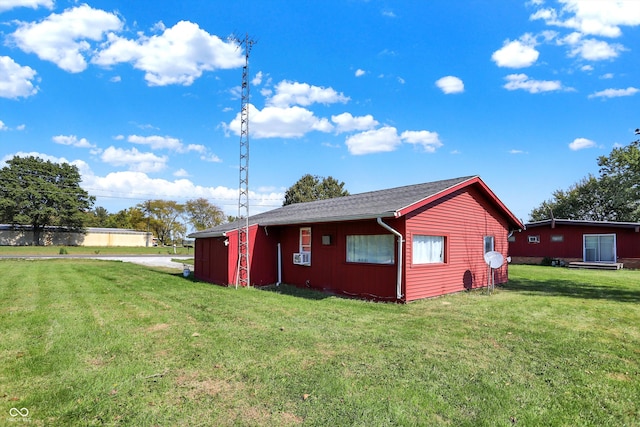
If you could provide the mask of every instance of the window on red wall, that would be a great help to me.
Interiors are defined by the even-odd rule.
[[[301,227],[300,230],[299,248],[299,252],[311,253],[311,227]]]
[[[489,251],[494,251],[495,245],[495,241],[494,236],[485,236],[484,239],[484,253],[491,252]]]
[[[446,241],[444,236],[417,235],[413,235],[412,240],[412,258],[414,264],[437,264],[445,262],[445,247]]]

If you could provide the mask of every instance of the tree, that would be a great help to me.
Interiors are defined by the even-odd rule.
[[[46,226],[60,226],[76,231],[84,230],[86,218],[86,211],[92,208],[95,199],[80,187],[81,178],[77,167],[66,163],[55,163],[32,156],[26,157],[16,157],[7,161],[7,165],[0,170],[0,221],[14,225],[31,225],[34,233],[33,245],[40,245],[40,235]]]
[[[285,199],[282,206],[284,206],[296,203],[327,199],[349,195],[348,191],[344,189],[344,182],[340,182],[330,176],[325,178],[306,174],[301,178],[285,192]]]
[[[188,200],[185,205],[185,210],[190,224],[198,231],[210,228],[223,223],[225,219],[224,214],[220,208],[212,204],[206,198],[199,198],[192,200]]]
[[[110,215],[105,207],[98,206],[92,211],[87,212],[87,217],[85,225],[89,227],[108,227],[107,223],[108,223]]]
[[[570,187],[568,191],[556,190],[553,194],[553,198],[544,202],[530,213],[530,220],[537,221],[552,218],[557,218],[581,220],[635,222],[640,221],[640,141],[635,141],[626,146],[614,148],[608,156],[600,156],[597,161],[599,168],[599,177],[589,175]],[[640,130],[636,130],[636,135],[640,134]]]
[[[137,208],[146,213],[149,229],[154,232],[158,239],[163,244],[168,244],[179,236],[186,232],[186,228],[183,223],[178,220],[185,213],[185,206],[174,201],[168,200],[150,200],[137,205]]]

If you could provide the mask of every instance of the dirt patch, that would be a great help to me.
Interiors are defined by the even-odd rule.
[[[220,379],[214,379],[210,378],[200,379],[197,373],[186,373],[178,375],[175,381],[176,386],[178,387],[182,395],[190,399],[196,400],[204,396],[214,396],[222,393],[226,394],[235,392],[240,388],[237,384],[228,382]]]
[[[151,333],[166,330],[170,327],[170,325],[165,323],[161,323],[159,324],[153,325],[145,329],[146,332]]]

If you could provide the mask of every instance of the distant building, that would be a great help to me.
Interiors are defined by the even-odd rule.
[[[627,268],[640,268],[640,223],[603,221],[588,221],[557,219],[549,219],[527,224],[522,232],[514,233],[509,240],[509,250],[513,263],[541,264],[543,260],[564,264],[581,263],[620,264]]]
[[[71,231],[63,227],[45,227],[40,236],[40,244],[46,246],[86,246],[109,247],[139,247],[154,246],[155,239],[152,233],[126,229],[108,228],[98,228],[92,227],[86,228],[84,233],[75,231]],[[33,227],[24,225],[14,225],[0,224],[0,246],[24,246],[33,245]]]

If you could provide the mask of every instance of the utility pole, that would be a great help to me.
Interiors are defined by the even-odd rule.
[[[244,40],[240,41],[240,45],[245,47],[245,62],[242,73],[241,111],[240,118],[241,125],[240,132],[240,153],[239,176],[238,223],[238,259],[236,283],[236,289],[240,286],[248,287],[251,286],[250,277],[249,222],[249,112],[250,98],[249,75],[249,57],[252,46],[256,43],[246,34]]]

